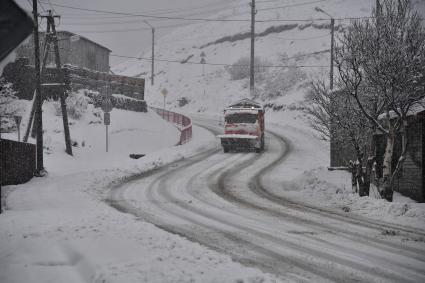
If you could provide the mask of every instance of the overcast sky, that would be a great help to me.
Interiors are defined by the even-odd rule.
[[[150,50],[151,42],[151,31],[148,25],[142,21],[145,19],[141,17],[132,17],[121,15],[115,15],[98,13],[91,11],[84,11],[61,7],[52,5],[56,12],[62,16],[58,30],[66,30],[80,34],[111,49],[113,54],[129,56],[134,56],[140,54],[140,52]],[[104,10],[137,14],[146,14],[160,16],[183,17],[207,17],[212,15],[235,4],[239,0],[40,0],[41,4],[39,10],[42,14],[44,9],[50,9],[48,2],[55,4],[64,5],[86,9]],[[150,24],[156,27],[167,26],[178,26],[184,24],[194,23],[191,21],[161,20],[145,18]],[[28,11],[32,10],[32,0],[14,0],[20,5]],[[158,28],[156,31],[156,37],[158,37],[172,31],[173,27],[169,28]],[[110,63],[112,66],[124,60],[116,57],[110,57]],[[425,16],[425,5],[419,5],[421,10],[421,14]],[[413,2],[418,2],[424,4],[425,0],[413,0]],[[249,11],[248,0],[246,0],[247,4],[247,12]]]
[[[61,19],[58,30],[67,30],[78,33],[111,49],[112,53],[132,56],[137,55],[142,51],[150,50],[151,40],[151,30],[141,17],[131,17],[76,10],[55,6],[53,6],[57,13],[61,15]],[[203,17],[209,16],[220,10],[225,8],[235,2],[235,0],[71,0],[49,0],[53,4],[65,5],[82,8],[132,13],[139,14],[145,14],[165,16],[188,16],[193,17],[197,14]],[[169,26],[186,24],[192,22],[169,20],[162,20],[145,18],[152,26]],[[17,3],[27,10],[32,10],[32,0],[16,0]],[[173,28],[161,28],[156,30],[156,35],[160,36],[173,30]],[[123,60],[118,58],[111,57],[111,65],[117,64]],[[48,0],[40,0],[45,10],[49,9]],[[43,10],[40,6],[39,10],[42,14]],[[249,12],[248,1],[247,0],[247,9]],[[121,31],[126,29],[130,31]]]

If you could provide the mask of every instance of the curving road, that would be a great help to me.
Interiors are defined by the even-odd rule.
[[[425,231],[363,219],[348,217],[344,214],[299,203],[272,194],[268,188],[268,173],[277,167],[285,164],[285,159],[291,152],[291,145],[289,141],[273,132],[267,132],[267,149],[263,154],[247,153],[237,153],[223,154],[220,147],[201,153],[196,156],[136,177],[132,180],[112,190],[108,201],[113,206],[122,211],[133,214],[166,230],[175,233],[229,255],[235,260],[240,262],[297,282],[425,282]],[[197,119],[196,123],[216,134],[220,132],[214,122]],[[386,235],[386,230],[397,231],[396,235]]]

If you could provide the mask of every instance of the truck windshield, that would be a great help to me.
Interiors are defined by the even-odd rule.
[[[257,115],[256,114],[244,113],[238,113],[236,114],[231,114],[226,116],[225,119],[226,123],[232,123],[230,124],[237,123],[255,123],[257,119]]]

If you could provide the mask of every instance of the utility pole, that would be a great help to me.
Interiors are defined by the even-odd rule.
[[[251,97],[254,93],[254,70],[255,72],[254,65],[254,56],[255,36],[255,16],[256,12],[255,7],[255,0],[251,0],[250,7],[251,5],[251,45],[250,64],[250,91]]]
[[[43,99],[41,91],[40,63],[40,56],[38,23],[38,19],[37,0],[33,0],[33,7],[34,29],[34,42],[35,62],[35,66],[36,90],[36,114],[36,118],[34,122],[37,130],[36,141],[36,169],[35,176],[45,176],[43,158],[43,134],[42,113],[42,109]]]
[[[151,38],[152,43],[152,47],[151,49],[152,53],[151,64],[151,85],[154,85],[154,54],[155,36],[155,29],[147,20],[142,21],[151,27],[152,35],[152,40]]]
[[[333,76],[334,70],[334,36],[335,22],[334,18],[331,18],[331,50],[330,69],[330,90],[333,90],[334,80],[334,74]]]
[[[37,118],[35,118],[36,114],[35,112],[36,108],[37,98],[37,92],[35,89],[34,94],[34,99],[33,104],[31,108],[30,115],[28,121],[27,128],[25,132],[23,142],[27,142],[29,135],[31,131],[31,136],[34,138],[36,137],[36,125],[33,124],[34,122]],[[40,69],[40,78],[43,76],[49,52],[50,45],[48,34],[50,34],[50,27],[51,26],[47,25],[46,34],[44,42],[43,51],[43,60],[42,65]],[[31,130],[32,126],[32,132]]]
[[[55,25],[55,18],[60,16],[53,16],[51,10],[48,10],[49,14],[47,18],[48,20],[48,26],[50,24],[52,31],[52,35],[53,39],[55,56],[56,68],[58,69],[59,77],[59,82],[64,88],[64,77],[63,70],[61,66],[60,55],[59,51],[58,40]],[[72,148],[70,135],[68,117],[67,113],[66,104],[65,91],[61,91],[60,96],[61,109],[62,113],[64,131],[66,148],[66,153],[72,156]]]
[[[61,110],[62,114],[64,131],[66,148],[66,152],[70,155],[72,155],[72,149],[66,105],[66,99],[64,89],[64,75],[61,66],[59,49],[57,35],[55,27],[55,19],[60,17],[57,15],[53,15],[51,10],[49,10],[47,15],[40,16],[47,19],[47,25],[45,37],[43,64],[40,69],[39,56],[39,49],[38,44],[35,44],[36,53],[35,68],[36,73],[40,78],[45,68],[51,44],[53,43],[55,54],[55,62],[57,70],[58,70],[59,82],[55,84],[52,84],[63,88],[62,89],[60,94]],[[43,99],[40,91],[36,87],[35,98],[35,106],[31,111],[28,126],[24,138],[24,142],[26,142],[29,134],[32,117],[34,116],[34,126],[37,132],[37,146],[38,144],[38,136],[40,133],[39,127],[36,123],[41,117],[41,112],[35,111],[35,115],[33,109],[37,109],[42,105]],[[34,35],[38,42],[38,31]],[[41,82],[37,85],[41,90]],[[42,130],[41,132],[41,139],[42,137]]]
[[[152,54],[151,71],[151,84],[153,87],[154,83],[154,57],[155,59],[154,54],[154,42],[155,44],[154,38],[155,30],[152,26]]]
[[[206,56],[204,52],[202,51],[200,55],[201,59],[200,63],[202,64],[202,76],[204,76],[204,69],[206,61],[205,58]]]
[[[316,12],[320,12],[330,17],[331,21],[331,47],[330,66],[330,90],[333,90],[334,80],[333,76],[334,70],[334,37],[335,23],[335,19],[328,13],[319,7],[315,7]]]

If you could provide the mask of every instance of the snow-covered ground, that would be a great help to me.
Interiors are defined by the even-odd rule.
[[[271,107],[266,108],[266,128],[281,134],[293,145],[293,152],[276,174],[279,178],[274,178],[281,183],[274,188],[278,191],[292,198],[339,210],[343,209],[366,216],[416,226],[425,227],[424,217],[425,209],[423,204],[412,204],[411,200],[395,195],[395,202],[391,204],[377,198],[376,190],[372,190],[370,198],[360,198],[352,193],[350,175],[345,172],[328,172],[326,168],[329,164],[329,144],[318,138],[316,133],[310,128],[308,116],[302,111],[308,89],[308,82],[314,78],[328,78],[329,52],[322,52],[330,49],[330,31],[326,15],[314,8],[319,7],[336,18],[336,43],[342,29],[351,22],[347,18],[370,16],[377,1],[369,0],[332,0],[299,5],[299,1],[285,1],[285,5],[271,1],[257,3],[256,26],[256,55],[268,65],[274,66],[295,65],[301,68],[267,68],[256,82],[257,92],[256,100]],[[250,46],[249,36],[242,35],[250,30],[249,22],[206,22],[193,24],[179,29],[159,39],[155,51],[157,60],[155,64],[156,81],[155,86],[147,85],[147,98],[152,104],[162,105],[161,89],[166,88],[169,92],[167,99],[167,107],[190,114],[195,117],[204,115],[219,120],[225,106],[236,100],[250,96],[248,78],[233,80],[228,70],[229,66],[205,65],[189,64],[200,62],[202,52],[207,63],[233,64],[241,58],[249,56]],[[150,73],[149,61],[131,59],[113,68],[115,72],[127,75],[147,77]],[[249,15],[249,7],[242,1],[235,4],[235,8],[218,14],[211,18],[230,19],[246,19]],[[425,15],[425,1],[413,1],[416,10]],[[189,103],[179,107],[179,101],[183,96]],[[294,184],[284,190],[282,183],[290,181]],[[149,57],[150,50],[141,53],[140,57]],[[275,94],[276,87],[284,90],[279,94]],[[261,19],[272,19],[276,21],[261,22]],[[169,59],[188,62],[168,62]],[[313,19],[326,19],[322,21],[313,21]],[[312,65],[321,67],[303,67]]]
[[[48,148],[45,161],[49,174],[43,178],[35,178],[24,185],[3,187],[6,209],[0,218],[0,282],[107,282],[239,282],[271,282],[273,277],[251,268],[244,267],[225,256],[178,236],[164,231],[133,216],[119,212],[103,201],[111,187],[131,177],[165,165],[216,146],[216,140],[208,131],[195,126],[193,141],[183,146],[174,147],[179,137],[177,130],[152,112],[136,113],[120,110],[113,110],[111,128],[111,148],[109,153],[105,153],[104,128],[103,124],[90,123],[94,110],[90,108],[81,120],[74,120],[71,129],[73,140],[78,142],[79,147],[73,147],[74,157],[69,157],[63,152],[64,148],[60,117],[55,116],[51,104],[46,102],[44,111],[46,144]],[[137,160],[128,158],[128,153],[143,153],[148,155]],[[17,133],[13,133],[8,136],[12,137]]]
[[[110,150],[105,154],[105,128],[99,111],[89,105],[86,113],[78,119],[71,119],[71,134],[75,145],[73,158],[65,154],[61,117],[56,115],[55,105],[49,102],[44,105],[45,148],[45,165],[49,173],[45,178],[35,178],[25,185],[3,187],[7,210],[0,217],[0,282],[253,282],[275,282],[276,278],[261,271],[234,262],[227,256],[160,229],[133,215],[119,212],[105,202],[111,189],[137,176],[179,160],[190,158],[198,153],[219,147],[217,139],[203,127],[194,127],[194,138],[190,143],[176,147],[178,131],[155,114],[113,110],[111,114],[110,139]],[[372,197],[361,198],[351,192],[350,175],[340,171],[329,172],[326,168],[329,163],[328,144],[315,137],[302,110],[306,89],[305,84],[311,76],[327,77],[328,52],[285,61],[281,57],[285,54],[291,56],[329,49],[329,30],[322,27],[306,26],[309,22],[285,22],[286,19],[325,18],[314,10],[314,4],[283,9],[259,10],[279,5],[273,2],[265,2],[258,5],[257,19],[270,18],[283,21],[257,24],[257,32],[261,33],[273,26],[296,24],[280,32],[274,32],[256,39],[257,54],[272,65],[292,64],[303,65],[321,65],[325,67],[303,68],[303,80],[297,81],[277,97],[260,95],[270,90],[267,81],[258,81],[259,99],[263,104],[276,105],[281,111],[266,110],[266,128],[284,137],[291,146],[292,151],[281,165],[275,168],[264,181],[274,193],[298,201],[346,213],[421,229],[425,229],[425,206],[411,201],[396,194],[394,204]],[[198,23],[177,30],[158,40],[155,87],[146,84],[146,99],[150,105],[162,105],[161,89],[168,89],[167,109],[188,113],[194,117],[219,120],[224,106],[248,95],[248,79],[231,80],[229,72],[222,66],[205,66],[202,76],[202,66],[162,61],[171,59],[181,61],[190,57],[189,62],[199,62],[203,50],[207,62],[231,64],[249,53],[249,39],[231,41],[200,47],[219,39],[249,31],[249,23]],[[352,17],[369,15],[375,0],[332,0],[316,4],[336,17]],[[148,77],[150,62],[134,59],[114,68],[115,72],[126,75]],[[216,15],[222,18],[248,18],[249,6],[245,5]],[[139,160],[129,159],[130,153],[147,154]],[[183,96],[190,102],[180,108],[179,101]],[[278,76],[277,70],[272,68],[267,71],[269,76]],[[2,135],[16,140],[16,132]],[[347,23],[337,20],[337,25]],[[296,4],[295,0],[284,4]]]
[[[295,123],[285,124],[280,123],[271,126],[273,131],[283,136],[290,145],[291,151],[287,159],[268,176],[267,182],[274,193],[294,200],[315,206],[334,210],[340,212],[344,211],[348,215],[355,215],[400,225],[404,225],[425,230],[425,204],[416,202],[395,192],[393,203],[381,199],[376,188],[372,185],[369,197],[361,197],[351,189],[351,173],[344,171],[331,171],[327,169],[329,162],[329,148],[327,144],[319,142],[311,132]]]

